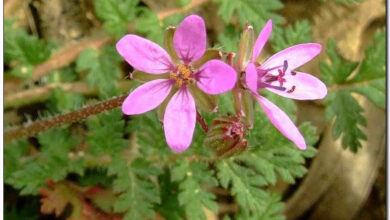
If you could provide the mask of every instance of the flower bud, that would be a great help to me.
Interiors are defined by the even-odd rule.
[[[252,95],[246,90],[245,90],[243,91],[242,92],[242,104],[243,120],[247,128],[251,129],[253,128],[254,118],[254,104]]]
[[[164,47],[170,56],[172,60],[174,63],[178,63],[179,61],[180,60],[175,51],[173,43],[173,39],[176,28],[174,26],[170,26],[165,30],[164,37]]]
[[[239,72],[243,71],[250,60],[252,56],[252,53],[254,45],[254,31],[252,26],[247,25],[242,34],[238,50],[236,67]]]
[[[229,156],[240,153],[246,149],[247,145],[247,140],[244,138],[246,134],[244,125],[239,118],[231,116],[222,116],[213,120],[211,128],[210,128],[204,143],[208,147],[212,149],[216,152],[218,156]]]

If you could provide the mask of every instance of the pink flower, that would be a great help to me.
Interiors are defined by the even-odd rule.
[[[166,140],[169,146],[173,151],[178,153],[187,149],[191,144],[196,122],[196,113],[195,100],[187,87],[191,84],[196,84],[199,89],[208,94],[214,95],[226,92],[233,88],[237,77],[234,69],[220,60],[210,60],[196,70],[192,64],[203,56],[206,50],[206,32],[204,20],[200,17],[196,15],[192,15],[185,18],[175,31],[173,38],[173,45],[177,55],[180,59],[176,64],[165,50],[155,43],[135,35],[127,35],[120,39],[116,46],[118,52],[126,61],[136,69],[154,75],[169,73],[169,79],[159,79],[148,82],[138,87],[127,97],[122,106],[123,113],[129,115],[135,115],[145,113],[159,106],[168,96],[173,89],[177,90],[170,100],[166,107],[163,122]]]
[[[272,22],[270,19],[260,33],[257,39],[254,47],[251,61],[246,67],[246,83],[251,92],[275,127],[285,136],[297,145],[301,149],[306,149],[306,144],[304,138],[298,129],[284,112],[271,102],[258,94],[258,89],[266,89],[279,95],[289,98],[301,100],[306,100],[321,99],[325,97],[327,93],[327,89],[324,83],[310,74],[293,71],[312,59],[319,54],[322,48],[320,44],[312,43],[301,44],[290,47],[275,54],[263,63],[259,64],[256,60],[269,37],[272,30]]]

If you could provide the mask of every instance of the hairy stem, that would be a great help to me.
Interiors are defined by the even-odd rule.
[[[4,132],[4,143],[8,142],[12,140],[36,135],[36,134],[47,130],[56,127],[67,124],[76,122],[84,119],[92,115],[98,114],[105,111],[113,109],[120,106],[128,95],[124,95],[119,97],[114,98],[91,105],[75,111],[59,115],[54,117],[31,123],[31,124],[13,128],[8,130]]]

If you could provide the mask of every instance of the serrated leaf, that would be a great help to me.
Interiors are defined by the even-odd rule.
[[[322,77],[328,84],[333,86],[325,101],[328,103],[326,111],[327,120],[331,120],[335,116],[335,123],[333,129],[333,133],[335,140],[342,135],[342,144],[344,148],[348,148],[355,153],[361,146],[361,140],[365,140],[366,136],[362,130],[362,126],[365,126],[365,119],[362,114],[363,109],[351,94],[353,92],[361,94],[365,96],[375,104],[380,107],[385,107],[386,78],[385,63],[385,31],[380,31],[375,34],[373,43],[367,46],[365,53],[365,57],[357,68],[358,63],[348,61],[342,58],[336,51],[336,44],[333,39],[329,41],[327,53],[331,63],[320,62],[320,69],[322,73]]]
[[[47,46],[45,42],[39,39],[34,36],[30,35],[23,29],[17,27],[14,20],[6,20],[4,27],[4,54],[5,62],[9,62],[14,60],[19,61],[25,64],[35,65],[40,63],[48,59],[51,52],[51,48]]]
[[[356,152],[362,146],[361,143],[362,140],[366,140],[366,136],[361,129],[361,127],[366,125],[366,121],[362,114],[363,110],[357,101],[346,91],[340,91],[336,93],[332,93],[328,94],[327,102],[326,115],[327,119],[335,118],[335,123],[333,127],[333,137],[336,139],[342,136],[342,146],[345,148],[349,148],[352,152]]]
[[[84,103],[84,98],[82,95],[75,93],[69,92],[65,92],[61,89],[59,88],[55,88],[57,89],[54,89],[51,95],[47,104],[46,104],[48,108],[51,112],[59,112],[57,113],[73,110],[77,110],[75,109],[81,108]]]
[[[92,87],[98,87],[100,97],[104,98],[113,96],[118,94],[119,90],[118,91],[117,81],[120,76],[120,71],[115,64],[115,62],[119,61],[119,56],[113,47],[110,46],[105,48],[98,51],[94,49],[87,49],[82,52],[77,59],[76,68],[77,72],[87,71],[88,73],[86,79],[88,84]]]
[[[4,149],[4,180],[7,184],[13,173],[23,167],[23,162],[19,159],[22,157],[27,153],[28,148],[28,144],[26,140],[21,140],[17,141],[14,141],[7,145]]]
[[[160,188],[161,202],[162,203],[157,206],[157,211],[167,219],[174,220],[179,220],[183,219],[184,214],[185,214],[183,209],[180,205],[178,200],[178,196],[179,192],[178,184],[172,181],[171,178],[171,174],[169,169],[165,169],[164,174],[163,174],[158,177]]]
[[[269,193],[265,188],[267,185],[276,183],[277,177],[281,177],[286,182],[293,183],[296,178],[301,178],[306,172],[305,163],[305,157],[313,157],[315,152],[314,148],[310,146],[318,141],[314,127],[306,123],[301,126],[300,129],[306,140],[308,146],[308,152],[297,149],[292,142],[288,140],[270,123],[264,114],[257,109],[255,119],[254,128],[263,128],[261,129],[253,129],[249,131],[248,142],[249,149],[240,155],[217,162],[217,175],[223,187],[231,190],[239,205],[242,219],[264,219],[260,216],[266,216],[268,206],[265,202]],[[272,214],[277,219],[281,219],[280,210]],[[285,106],[290,113],[294,106],[289,104]]]
[[[215,0],[219,5],[218,11],[218,15],[227,23],[231,20],[234,15],[236,15],[241,27],[244,27],[247,22],[254,27],[257,32],[265,25],[268,19],[272,19],[276,30],[277,26],[283,22],[283,17],[275,12],[275,11],[283,8],[283,5],[280,0],[269,1],[267,0],[249,0],[233,1],[219,0]]]
[[[339,55],[336,48],[336,44],[335,40],[331,39],[328,42],[327,47],[327,51],[326,51],[330,61],[330,64],[326,63],[327,62],[320,61],[320,66],[319,66],[322,74],[321,77],[328,86],[335,84],[341,84],[346,82],[348,77],[357,67],[358,66],[358,62],[351,62],[345,59]]]
[[[87,123],[89,129],[87,142],[88,144],[88,152],[93,155],[97,155],[99,156],[103,155],[108,154],[112,155],[119,152],[123,150],[126,145],[126,140],[122,137],[124,137],[124,121],[121,116],[123,115],[119,109],[116,109],[107,113],[103,113],[94,118],[89,119]]]
[[[273,37],[272,46],[274,52],[277,52],[297,44],[312,42],[311,30],[310,25],[308,20],[302,20],[300,21],[296,21],[294,24],[289,26],[285,28],[280,31],[281,33],[277,34]]]
[[[224,188],[228,188],[232,184],[231,192],[236,198],[239,205],[247,210],[247,212],[261,212],[264,205],[261,200],[266,196],[266,192],[258,186],[264,186],[267,182],[263,179],[258,179],[255,172],[253,170],[237,164],[232,160],[225,160],[217,163],[216,165],[218,173],[217,174],[221,184]]]
[[[151,164],[140,158],[137,159],[130,164],[129,164],[123,159],[117,157],[113,159],[113,163],[109,169],[109,174],[117,176],[113,183],[114,192],[120,193],[119,197],[114,206],[115,211],[120,212],[125,212],[124,220],[142,219],[154,218],[154,206],[160,203],[159,191],[155,184],[149,179],[153,176],[157,176],[161,173],[159,169]]]
[[[353,88],[353,91],[357,92],[364,95],[371,101],[375,104],[380,107],[385,108],[386,102],[386,36],[385,31],[380,31],[375,34],[373,43],[367,46],[365,53],[365,57],[360,66],[359,73],[354,76],[349,82],[358,84],[359,86]]]
[[[178,197],[179,204],[184,207],[186,215],[189,220],[202,220],[207,219],[203,210],[203,205],[216,213],[218,207],[215,201],[215,195],[211,193],[204,190],[202,186],[203,184],[207,184],[213,186],[217,185],[217,180],[213,176],[213,171],[207,169],[207,164],[203,163],[191,163],[189,164],[184,161],[180,161],[177,166],[173,167],[171,176],[172,180],[179,183],[179,189],[180,191]]]
[[[118,38],[124,35],[127,31],[127,25],[134,20],[136,16],[137,10],[136,6],[138,5],[139,1],[137,0],[94,0],[94,7],[97,17],[104,21],[104,28],[107,33],[113,35]]]
[[[157,14],[148,8],[144,7],[140,8],[140,16],[137,18],[136,22],[135,31],[146,35],[148,39],[161,45],[162,45],[163,42],[164,30],[157,16]]]
[[[224,32],[222,34],[218,35],[218,40],[220,45],[217,46],[217,48],[222,50],[225,51],[233,52],[237,52],[239,40],[239,35],[237,31],[234,26],[235,25],[226,25],[225,28]]]
[[[45,185],[47,180],[59,181],[65,178],[69,172],[73,172],[81,174],[83,171],[83,165],[82,160],[77,160],[71,161],[68,156],[69,151],[75,147],[78,142],[78,138],[71,137],[68,131],[64,129],[53,129],[46,132],[39,134],[38,139],[41,145],[41,151],[38,156],[24,164],[24,166],[20,169],[13,173],[9,179],[9,183],[16,188],[22,190],[19,192],[23,195],[30,194],[37,194],[39,188]]]

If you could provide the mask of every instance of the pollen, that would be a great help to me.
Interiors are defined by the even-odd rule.
[[[288,93],[292,93],[296,90],[296,86],[294,84],[294,87],[293,85],[291,89],[286,92]]]
[[[179,73],[180,74],[184,77],[182,78],[189,78],[191,74],[191,72],[190,68],[182,64],[179,64],[177,67],[177,69]]]
[[[194,80],[191,75],[192,75],[192,72],[190,67],[183,64],[179,64],[177,67],[177,68],[176,72],[171,72],[170,75],[170,79],[174,80],[177,87],[181,87],[183,85],[190,84],[194,82]]]

